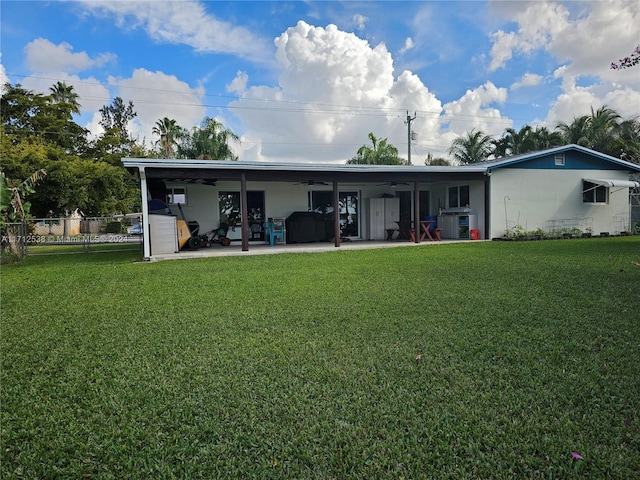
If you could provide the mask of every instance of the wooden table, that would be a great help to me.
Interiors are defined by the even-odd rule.
[[[389,241],[393,240],[393,234],[398,230],[393,228],[389,228],[385,230],[387,235],[386,240]]]
[[[435,240],[432,236],[429,230],[431,226],[435,224],[437,222],[430,220],[432,221],[421,221],[420,223],[422,232],[420,238],[420,242],[421,242],[426,238],[427,238],[431,241]]]

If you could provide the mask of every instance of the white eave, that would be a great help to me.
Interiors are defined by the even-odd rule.
[[[125,167],[142,169],[146,168],[183,169],[210,169],[235,171],[271,171],[341,173],[349,172],[354,173],[360,172],[365,173],[461,173],[483,173],[488,169],[481,164],[466,166],[430,166],[396,165],[373,165],[331,164],[256,162],[234,161],[158,159],[140,158],[123,158],[122,162]]]

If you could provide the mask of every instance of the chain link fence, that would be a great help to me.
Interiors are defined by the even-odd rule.
[[[107,217],[89,217],[73,216],[62,218],[43,218],[29,219],[23,223],[9,223],[5,224],[1,233],[1,239],[2,259],[6,261],[12,258],[24,258],[25,256],[94,253],[106,251],[142,251],[142,230],[141,213]]]

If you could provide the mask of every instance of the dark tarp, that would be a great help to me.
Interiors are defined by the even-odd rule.
[[[286,231],[287,243],[303,243],[328,241],[332,239],[332,222],[323,215],[315,212],[293,212],[286,220]]]

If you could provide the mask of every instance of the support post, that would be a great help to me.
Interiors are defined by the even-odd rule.
[[[338,183],[337,178],[334,178],[333,183],[333,201],[334,209],[333,213],[334,223],[334,247],[340,247],[340,223],[339,200]]]
[[[242,251],[249,251],[248,238],[248,216],[247,197],[246,176],[245,172],[241,172],[241,192],[240,196],[241,218],[241,229],[242,247]]]
[[[143,244],[143,260],[150,260],[150,233],[149,221],[148,194],[148,190],[146,177],[146,173],[144,167],[139,167],[142,210],[142,216],[141,223],[142,221]]]
[[[420,243],[421,231],[420,217],[419,204],[419,182],[415,180],[414,185],[414,216],[415,238],[415,243]]]

